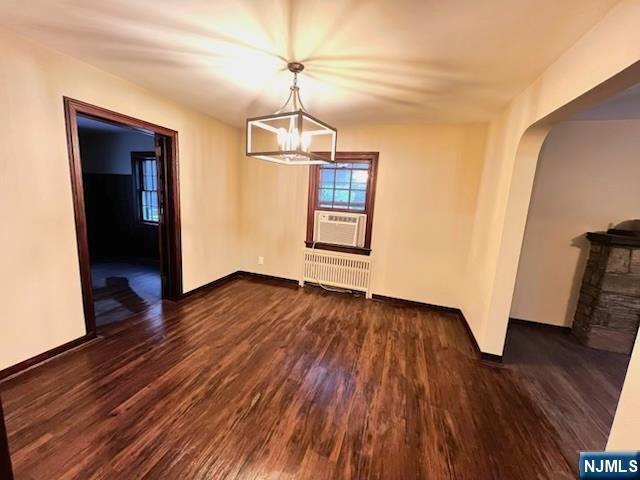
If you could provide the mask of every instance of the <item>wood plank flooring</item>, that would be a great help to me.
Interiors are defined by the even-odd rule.
[[[598,350],[581,345],[570,335],[559,330],[538,325],[512,323],[509,327],[504,355],[504,363],[522,379],[525,387],[557,432],[561,451],[569,463],[577,468],[580,450],[601,451],[605,449],[631,355]]]
[[[159,266],[155,265],[121,261],[106,261],[92,264],[91,271],[96,323],[98,327],[129,318],[133,314],[142,312],[161,301],[161,283]]]
[[[163,302],[144,313],[106,328],[102,339],[0,385],[16,479],[422,479],[573,479],[571,472],[556,443],[557,435],[511,370],[487,366],[478,360],[461,321],[455,315],[420,308],[396,306],[310,288],[289,287],[251,279],[236,279],[211,291],[198,293],[177,304]]]

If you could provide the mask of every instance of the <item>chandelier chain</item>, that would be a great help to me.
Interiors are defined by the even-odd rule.
[[[287,99],[280,109],[273,113],[278,114],[283,113],[289,104],[289,103],[293,103],[293,109],[290,111],[296,111],[300,110],[306,112],[307,111],[302,102],[299,92],[299,88],[297,84],[297,78],[298,72],[292,72],[294,76],[292,85],[290,88],[290,93]]]

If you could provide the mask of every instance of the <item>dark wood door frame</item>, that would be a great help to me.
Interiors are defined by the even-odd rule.
[[[182,295],[182,271],[178,165],[178,133],[173,130],[68,97],[64,97],[64,106],[76,230],[78,252],[86,329],[89,336],[95,336],[96,330],[90,264],[90,259],[84,198],[82,170],[77,122],[78,114],[92,117],[100,120],[154,133],[156,140],[156,154],[162,175],[159,180],[163,193],[159,229],[160,248],[163,282],[163,299],[178,300]]]
[[[13,478],[8,440],[4,418],[1,399],[0,400],[0,478],[4,480],[12,480]]]

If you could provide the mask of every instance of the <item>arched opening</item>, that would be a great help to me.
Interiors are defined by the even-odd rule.
[[[640,60],[621,72],[570,102],[558,108],[553,112],[526,128],[519,141],[515,158],[504,218],[504,224],[497,254],[493,286],[490,301],[485,307],[487,320],[482,331],[478,332],[479,341],[484,351],[501,355],[503,350],[518,266],[536,169],[545,138],[553,126],[588,108],[596,105],[636,84],[640,78]]]
[[[635,313],[635,293],[604,291],[602,303],[614,303],[612,313],[593,328],[598,339],[591,343],[570,335],[583,285],[583,276],[589,259],[590,247],[585,235],[590,230],[605,230],[623,220],[640,216],[632,182],[639,176],[633,158],[640,129],[640,93],[638,68],[636,64],[528,128],[518,146],[496,274],[497,293],[493,296],[491,308],[501,314],[491,316],[486,329],[502,329],[506,339],[503,362],[527,380],[527,387],[558,432],[564,456],[570,464],[577,465],[578,450],[605,450],[637,333],[639,313]],[[625,285],[636,285],[640,297],[640,271],[631,270],[632,248],[624,247],[629,259],[618,271],[608,272],[605,258],[602,272],[618,276],[629,274]],[[616,121],[623,123],[604,125]]]

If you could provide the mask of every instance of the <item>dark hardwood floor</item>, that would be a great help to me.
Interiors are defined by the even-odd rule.
[[[199,292],[176,304],[165,302],[131,319],[105,327],[103,338],[1,384],[15,473],[18,479],[392,479],[551,479],[574,478],[560,451],[556,434],[514,372],[480,362],[458,316],[417,307],[404,307],[324,291],[313,287],[303,289],[245,278],[236,279],[213,290]]]
[[[155,265],[122,261],[107,261],[91,264],[91,271],[96,319],[96,326],[101,326],[126,319],[133,314],[142,312],[158,303],[161,299],[161,283],[159,267]]]
[[[503,360],[505,364],[521,378],[523,384],[558,433],[558,444],[567,461],[577,469],[580,450],[604,451],[629,363],[630,355],[598,350],[580,345],[568,332],[533,324],[512,323],[509,327]]]

